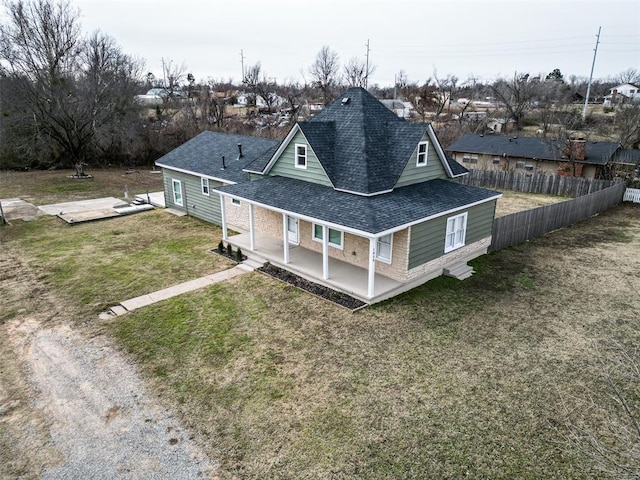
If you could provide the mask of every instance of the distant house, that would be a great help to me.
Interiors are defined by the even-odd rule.
[[[384,99],[380,101],[381,103],[396,114],[400,118],[408,119],[412,117],[413,107],[412,103],[394,99]]]
[[[487,123],[487,129],[495,133],[504,133],[512,131],[515,127],[516,123],[514,120],[510,119],[507,120],[503,119],[490,118]]]
[[[466,134],[449,146],[447,150],[457,161],[469,168],[491,170],[517,171],[555,175],[576,176],[590,178],[601,178],[614,156],[621,148],[619,144],[614,142],[595,142],[580,140],[563,141],[529,137]]]
[[[621,105],[626,103],[640,101],[640,86],[630,83],[626,83],[617,86],[611,89],[609,94],[605,96],[603,104],[605,107],[609,107],[617,105]]]
[[[640,177],[640,150],[634,149],[619,149],[612,158],[613,167],[616,171],[616,173],[622,176],[626,174],[633,177]]]

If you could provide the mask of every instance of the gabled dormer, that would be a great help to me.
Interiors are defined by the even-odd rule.
[[[424,123],[409,123],[399,118],[363,88],[351,88],[307,122],[302,122],[295,125],[274,154],[267,162],[256,162],[247,169],[250,173],[265,175],[278,175],[330,186],[337,190],[365,196],[372,196],[391,192],[395,188],[440,178],[451,178],[467,173],[465,168],[446,157],[430,124]]]

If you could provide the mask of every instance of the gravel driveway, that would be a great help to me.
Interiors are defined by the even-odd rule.
[[[0,364],[0,432],[0,445],[9,445],[14,452],[0,456],[0,478],[90,479],[173,479],[214,478],[217,466],[208,459],[190,435],[161,403],[161,399],[151,395],[126,357],[110,345],[107,337],[64,321],[64,308],[56,305],[26,266],[9,253],[0,262],[0,296],[24,304],[24,297],[33,297],[34,290],[42,293],[34,309],[22,309],[17,316],[0,322]]]

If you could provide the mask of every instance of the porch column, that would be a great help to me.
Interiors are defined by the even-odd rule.
[[[222,194],[220,197],[221,220],[222,236],[223,240],[227,240],[228,236],[227,237],[226,217],[225,202],[225,198]]]
[[[283,213],[283,243],[284,247],[283,260],[285,264],[288,264],[290,260],[289,257],[289,253],[288,230],[288,214]]]
[[[249,204],[249,218],[250,240],[250,248],[251,252],[256,250],[255,237],[254,210],[254,205],[250,203]]]
[[[326,225],[323,225],[322,227],[323,235],[322,233],[323,242],[322,246],[323,264],[323,279],[329,279],[329,268],[328,245],[328,229]]]
[[[367,297],[371,300],[375,294],[375,266],[376,252],[376,248],[377,238],[369,238],[369,254],[368,277],[368,293]]]

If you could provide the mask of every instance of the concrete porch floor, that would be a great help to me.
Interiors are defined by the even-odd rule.
[[[248,258],[263,261],[268,261],[272,264],[293,272],[306,279],[348,294],[367,303],[374,303],[393,296],[392,292],[402,289],[403,285],[399,282],[379,274],[375,274],[375,294],[373,299],[367,299],[368,275],[367,270],[333,258],[329,257],[329,276],[327,280],[322,279],[322,254],[299,246],[290,245],[290,263],[284,264],[283,240],[256,232],[255,239],[256,251],[250,251],[250,234],[242,233],[229,237],[227,241],[235,247],[239,247]]]

